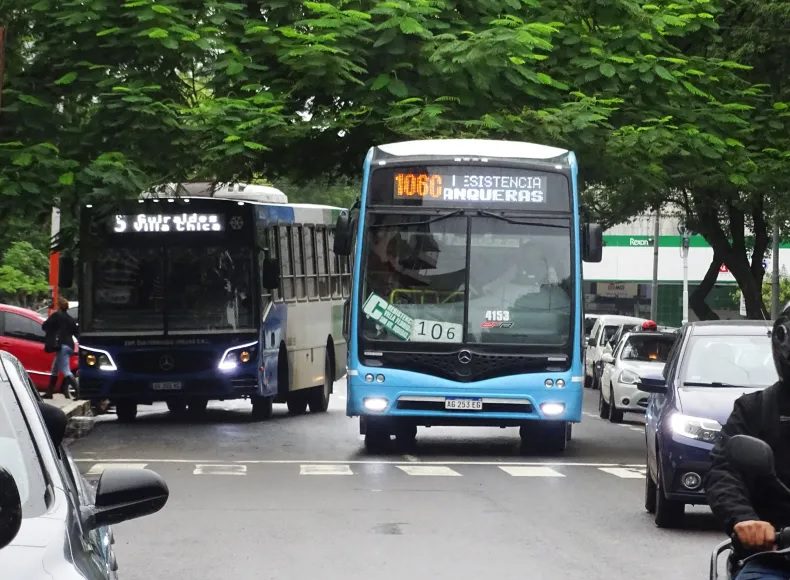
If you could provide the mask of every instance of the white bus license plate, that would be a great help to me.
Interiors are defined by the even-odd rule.
[[[454,398],[445,398],[445,409],[450,410],[483,410],[483,404],[482,399]]]
[[[178,381],[170,381],[168,382],[156,382],[152,383],[152,389],[158,391],[173,391],[182,389],[182,382]]]

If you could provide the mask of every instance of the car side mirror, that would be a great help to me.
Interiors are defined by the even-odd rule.
[[[606,353],[602,355],[601,360],[603,363],[608,364],[613,364],[615,361],[613,355],[609,353]]]
[[[637,386],[638,390],[645,392],[657,394],[666,394],[667,390],[667,384],[665,378],[659,375],[640,376]]]
[[[75,267],[73,258],[66,256],[61,256],[59,262],[58,284],[60,288],[69,288],[73,286],[74,280],[74,271]]]
[[[22,508],[19,490],[13,476],[4,468],[0,466],[0,550],[12,542],[17,535],[21,527],[22,521]]]
[[[336,255],[341,256],[348,256],[351,254],[353,233],[352,228],[352,222],[350,214],[347,210],[343,210],[337,218],[334,236],[333,250]]]
[[[280,282],[280,265],[278,260],[270,258],[264,258],[262,265],[261,282],[264,289],[271,290],[279,288]]]
[[[600,224],[588,223],[583,226],[583,238],[582,242],[583,254],[583,260],[587,262],[602,262],[603,234],[603,230]]]
[[[737,469],[742,472],[759,477],[775,477],[775,463],[773,451],[767,443],[757,438],[745,435],[734,435],[726,441],[725,453],[728,460]]]
[[[147,469],[108,468],[102,474],[97,485],[95,505],[83,509],[83,523],[89,529],[111,525],[157,512],[166,504],[169,496],[169,490],[164,480],[156,473]]]

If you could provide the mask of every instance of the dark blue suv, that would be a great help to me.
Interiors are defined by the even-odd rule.
[[[651,393],[646,411],[647,474],[645,496],[645,509],[654,515],[658,527],[675,527],[681,524],[686,504],[706,504],[702,482],[710,464],[709,454],[732,410],[735,400],[743,394],[769,386],[778,380],[771,353],[770,328],[769,323],[754,321],[691,322],[684,326],[668,357],[662,375],[640,377],[639,389]]]

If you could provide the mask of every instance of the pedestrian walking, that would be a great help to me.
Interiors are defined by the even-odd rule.
[[[68,386],[73,387],[77,391],[77,382],[70,368],[70,358],[74,352],[74,338],[78,333],[77,322],[68,314],[69,302],[65,297],[61,296],[57,302],[57,308],[41,326],[45,334],[45,351],[52,352],[56,354],[52,368],[47,392],[43,398],[52,398],[59,374],[63,374],[62,392],[65,397],[69,398]]]

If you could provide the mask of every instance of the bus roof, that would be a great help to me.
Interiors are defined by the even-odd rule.
[[[549,146],[525,142],[497,140],[473,139],[436,139],[432,140],[416,140],[386,144],[374,147],[374,159],[389,157],[479,157],[530,160],[553,160],[559,158],[567,164],[568,150]]]
[[[271,203],[288,204],[288,199],[285,193],[274,187],[263,185],[238,183],[234,184],[207,182],[194,182],[191,183],[166,184],[162,192],[147,192],[142,194],[141,198],[159,197],[163,198],[178,197],[202,197],[261,203]]]

